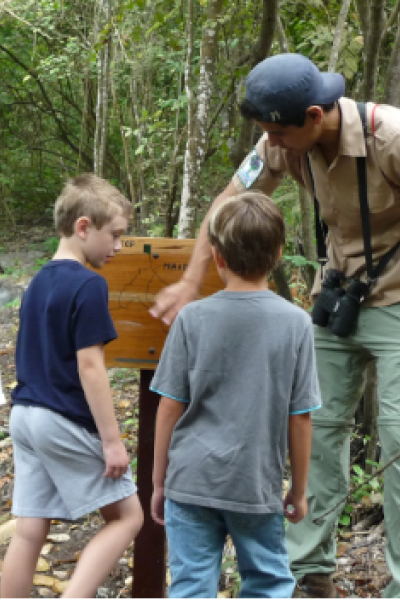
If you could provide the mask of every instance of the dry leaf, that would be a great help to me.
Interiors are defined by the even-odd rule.
[[[369,495],[366,495],[362,497],[361,502],[364,508],[371,508],[372,504],[371,500]]]
[[[49,570],[51,566],[50,565],[44,558],[40,557],[37,564],[36,569],[37,572],[45,572]]]
[[[383,505],[383,498],[382,494],[378,492],[373,492],[375,493],[371,493],[370,498],[372,504],[374,505],[379,504],[379,505]]]
[[[11,353],[14,349],[15,348],[11,347],[9,348],[8,348],[4,350],[0,350],[0,355],[5,355]]]
[[[59,533],[61,534],[49,534],[47,537],[48,540],[55,542],[63,542],[71,540],[69,535],[64,533]]]
[[[128,400],[124,400],[119,403],[119,408],[129,408],[131,406],[131,402]]]
[[[13,381],[12,383],[6,385],[5,387],[12,390],[18,385],[18,382],[17,381]]]
[[[57,594],[61,594],[64,593],[69,583],[69,579],[68,581],[60,581],[56,579],[55,578],[52,588]]]
[[[68,571],[62,571],[54,570],[53,573],[54,576],[61,580],[65,580],[68,576]]]
[[[336,552],[337,557],[341,557],[346,551],[349,548],[350,544],[342,542],[343,543],[339,543],[337,547],[337,554]]]
[[[15,530],[16,526],[16,519],[13,519],[8,521],[1,525],[0,526],[0,545],[1,545],[8,542],[11,538]]]
[[[55,582],[56,581],[54,577],[52,577],[44,575],[39,575],[35,574],[33,580],[33,585],[40,586],[49,587],[53,587],[53,586]]]
[[[45,544],[42,549],[41,552],[42,555],[46,555],[50,552],[53,547],[53,544],[49,543],[47,544]]]
[[[40,597],[45,598],[53,598],[54,596],[53,591],[51,588],[41,587],[42,588],[38,588],[38,593]]]
[[[7,475],[1,479],[0,480],[0,489],[8,482],[14,478],[14,475]],[[0,452],[0,462],[2,459],[2,455]],[[6,455],[6,458],[8,458],[8,453],[2,453]]]

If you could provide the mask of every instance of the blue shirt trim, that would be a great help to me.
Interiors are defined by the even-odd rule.
[[[181,402],[185,403],[189,403],[191,401],[181,399],[165,393],[153,388],[153,387],[150,386],[150,390],[162,396],[164,396],[175,400]]]
[[[322,404],[315,406],[315,407],[303,410],[289,413],[289,415],[303,414],[318,409],[322,407]]]

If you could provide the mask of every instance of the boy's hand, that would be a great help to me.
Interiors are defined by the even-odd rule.
[[[308,503],[305,494],[297,498],[293,493],[291,488],[287,494],[284,501],[284,513],[287,519],[293,524],[297,523],[303,519],[307,515],[308,511]]]
[[[164,516],[164,503],[165,499],[164,494],[164,487],[155,487],[153,493],[151,501],[151,514],[154,521],[159,524],[163,526],[165,525]]]
[[[103,451],[106,464],[106,468],[103,476],[115,479],[118,479],[124,475],[128,468],[130,460],[124,445],[120,439],[115,442],[109,443],[103,443]]]

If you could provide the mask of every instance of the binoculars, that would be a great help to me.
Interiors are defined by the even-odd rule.
[[[356,324],[360,306],[367,296],[371,286],[369,283],[364,283],[357,279],[351,279],[347,288],[345,290],[342,286],[346,279],[343,272],[335,269],[328,269],[325,277],[322,283],[322,290],[316,301],[312,311],[312,322],[317,325],[324,327],[329,326],[332,333],[340,337],[348,337],[352,332]]]

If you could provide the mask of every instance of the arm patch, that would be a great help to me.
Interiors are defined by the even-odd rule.
[[[264,162],[256,151],[255,147],[249,154],[236,173],[242,183],[246,189],[250,188],[258,178],[264,168]]]

